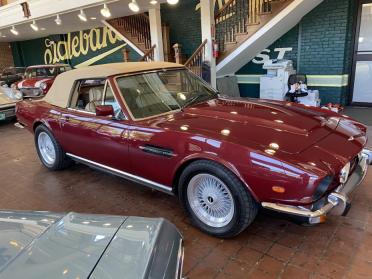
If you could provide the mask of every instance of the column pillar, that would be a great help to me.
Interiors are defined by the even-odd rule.
[[[205,60],[210,63],[211,75],[211,85],[216,89],[216,60],[213,56],[213,51],[212,46],[213,38],[214,34],[212,34],[212,28],[214,28],[214,7],[213,2],[215,1],[209,0],[200,0],[201,20],[201,24],[202,42],[207,38],[206,51],[206,55]]]
[[[154,61],[164,61],[163,41],[162,36],[162,26],[161,21],[160,4],[158,4],[153,8],[149,9],[149,19],[150,27],[151,41],[151,45],[156,45],[154,52]]]

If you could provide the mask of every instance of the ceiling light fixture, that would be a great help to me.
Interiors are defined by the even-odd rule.
[[[156,0],[151,0],[150,3],[150,4],[155,5],[159,2]]]
[[[16,29],[14,25],[13,25],[11,29],[10,30],[13,35],[18,36],[19,34],[18,30]]]
[[[79,19],[82,21],[86,22],[87,21],[87,17],[84,11],[85,10],[80,10],[80,13],[78,15]]]
[[[178,4],[179,0],[167,0],[167,3],[171,5],[175,5]]]
[[[100,10],[101,15],[106,18],[107,18],[111,17],[111,13],[110,10],[107,6],[107,4],[104,4],[103,8]]]
[[[37,25],[35,20],[33,20],[33,21],[30,25],[30,26],[34,31],[38,31],[39,29],[38,25]]]
[[[129,7],[131,11],[135,12],[139,12],[140,9],[136,1],[137,0],[133,0],[128,4],[128,8]]]
[[[55,20],[54,20],[57,25],[62,25],[62,21],[58,13]]]

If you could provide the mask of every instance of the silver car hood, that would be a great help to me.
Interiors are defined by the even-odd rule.
[[[12,97],[14,94],[10,88],[5,88],[0,86],[0,108],[3,107],[15,106],[15,104],[20,100],[18,100],[14,97]]]
[[[177,272],[172,263],[174,253],[178,248],[181,237],[176,229],[169,223],[161,219],[156,219],[116,216],[81,214],[76,213],[58,214],[46,212],[32,212],[0,211],[0,278],[39,278],[112,278],[146,278],[150,278],[148,274],[152,274],[154,268],[153,263],[159,261],[157,254],[158,250],[165,252],[160,254],[161,263],[166,263],[167,265],[161,274],[151,278],[169,278],[166,274]],[[168,240],[164,241],[159,234],[165,229],[171,233],[165,233]]]

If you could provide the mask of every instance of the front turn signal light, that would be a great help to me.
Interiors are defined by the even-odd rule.
[[[273,192],[280,193],[285,193],[285,188],[283,187],[277,186],[273,186],[272,189]]]

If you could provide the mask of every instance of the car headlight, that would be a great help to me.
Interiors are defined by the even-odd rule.
[[[345,183],[347,182],[349,176],[350,170],[351,165],[349,161],[342,169],[340,172],[340,183],[344,184]]]
[[[39,86],[43,91],[47,89],[47,84],[44,82],[40,83],[40,86]]]
[[[23,94],[19,91],[18,90],[14,92],[14,97],[18,100],[24,99],[23,98]]]

